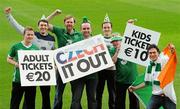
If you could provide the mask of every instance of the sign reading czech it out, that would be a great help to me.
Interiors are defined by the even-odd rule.
[[[64,83],[75,80],[77,79],[91,74],[110,67],[114,65],[113,63],[110,55],[103,39],[104,38],[100,36],[96,36],[91,38],[90,38],[61,48],[55,50],[54,59],[63,82]]]

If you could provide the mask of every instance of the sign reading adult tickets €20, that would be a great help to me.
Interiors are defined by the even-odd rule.
[[[120,58],[129,61],[145,66],[147,66],[149,61],[147,50],[150,44],[156,44],[157,46],[160,37],[160,33],[147,29],[140,27],[127,23],[127,24],[124,35],[121,46],[120,52],[118,56]]]
[[[63,82],[64,83],[80,78],[91,74],[101,70],[104,69],[108,68],[114,65],[113,63],[110,55],[103,39],[103,37],[99,36],[94,36],[94,37],[87,39],[84,40],[55,50],[54,59],[59,71],[61,77]]]
[[[53,51],[51,50],[19,50],[18,52],[19,66],[20,70],[21,86],[41,86],[52,85],[56,85],[56,80],[54,64],[53,55]]]

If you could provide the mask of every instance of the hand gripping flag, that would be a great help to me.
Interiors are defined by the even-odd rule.
[[[150,98],[152,94],[152,86],[150,85],[147,86],[141,89],[137,90],[136,90],[133,92],[135,95],[143,105],[144,107],[145,108],[146,108],[149,102]],[[140,84],[145,81],[144,80],[145,73],[137,77],[135,81],[132,85],[135,86]]]
[[[176,104],[176,97],[173,84],[174,79],[176,70],[177,61],[176,52],[172,53],[171,52],[168,46],[163,50],[163,54],[168,56],[169,58],[169,59],[165,66],[162,70],[159,76],[158,75],[158,79],[160,82],[160,86],[163,90],[164,94],[167,96]]]

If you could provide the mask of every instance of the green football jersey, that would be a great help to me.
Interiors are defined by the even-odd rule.
[[[128,61],[124,60],[118,58],[117,62],[116,63],[116,71],[117,69],[116,77],[116,81],[121,83],[124,84],[132,84],[136,78],[138,74],[137,69],[137,68],[136,64]]]
[[[22,43],[24,42],[20,42],[12,46],[8,54],[8,56],[12,57],[17,63],[18,61],[18,50],[39,50],[37,46],[36,48],[36,46],[32,44],[31,46],[27,47]],[[15,66],[13,77],[13,82],[19,82],[20,84],[20,73],[19,68],[16,68]]]
[[[59,48],[73,43],[83,40],[83,37],[81,33],[74,30],[74,33],[70,34],[66,32],[68,31],[64,28],[60,28],[55,26],[53,26],[53,28],[52,32],[55,33],[56,37],[57,35],[58,46]]]

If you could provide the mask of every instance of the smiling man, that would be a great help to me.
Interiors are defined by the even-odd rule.
[[[32,43],[38,47],[39,49],[44,50],[54,50],[55,48],[55,39],[52,35],[48,34],[48,22],[44,16],[38,21],[38,27],[39,31],[37,31],[33,34],[35,34],[33,41],[32,39]],[[49,109],[51,108],[50,103],[50,86],[40,86],[41,93],[42,97],[42,109]],[[10,24],[21,34],[23,34],[23,33],[25,29],[24,27],[17,22],[14,18],[11,13],[12,9],[9,7],[8,7],[4,9],[6,16]]]
[[[65,28],[60,27],[52,25],[53,24],[49,24],[49,30],[56,35],[58,44],[58,48],[65,47],[63,46],[69,45],[76,42],[83,40],[83,38],[82,34],[74,29],[74,28],[76,21],[74,17],[75,16],[68,15],[66,16],[65,16],[64,20],[64,24]],[[66,84],[63,83],[59,74],[58,72],[57,75],[57,84],[55,97],[54,101],[54,105],[53,109],[62,109],[63,105],[63,99],[62,101],[63,94]],[[57,15],[58,11],[59,10],[55,10],[50,16],[47,17],[50,18],[51,18]],[[71,83],[71,84],[73,88],[73,80]]]
[[[27,27],[24,29],[23,36],[24,36],[23,41],[20,42],[12,46],[8,54],[7,61],[9,63],[15,66],[15,70],[13,76],[12,88],[11,97],[10,109],[19,109],[19,107],[21,100],[24,94],[24,98],[26,105],[26,109],[35,109],[35,105],[36,87],[34,86],[26,87],[22,87],[21,84],[20,78],[20,74],[18,60],[18,50],[38,50],[38,49],[34,44],[33,46],[32,41],[34,37],[34,32],[32,28],[31,27]]]
[[[109,69],[102,70],[98,72],[98,83],[96,92],[97,96],[96,95],[97,105],[97,109],[102,109],[102,99],[104,88],[106,82],[107,80],[107,85],[109,96],[109,109],[115,109],[115,75],[116,69],[114,65],[113,67],[107,68]],[[111,56],[113,55],[111,49],[114,46],[111,44],[112,28],[112,23],[111,23],[109,18],[107,14],[106,15],[104,19],[104,22],[102,24],[102,30],[103,34],[102,35],[104,39],[106,45]]]
[[[165,67],[166,63],[169,61],[169,57],[168,56],[163,54],[162,52],[160,55],[160,51],[158,47],[154,44],[151,44],[148,49],[148,53],[150,60],[150,62],[146,69],[145,78],[144,77],[144,82],[136,86],[131,86],[129,87],[129,91],[133,92],[134,91],[144,87],[148,85],[152,85],[152,95],[150,99],[149,103],[147,107],[147,109],[158,109],[162,106],[165,109],[176,109],[176,105],[173,100],[172,100],[170,96],[168,96],[165,92],[160,86],[160,82],[158,78],[161,73],[161,72]],[[175,46],[171,44],[168,45],[168,50],[170,50],[170,52],[172,55],[175,51]],[[175,93],[174,90],[173,85],[169,85],[169,90],[174,91],[170,93]],[[166,76],[165,76],[166,78],[163,79],[169,78]]]
[[[83,108],[81,106],[81,100],[83,93],[84,88],[86,85],[86,89],[88,109],[96,109],[96,89],[98,80],[97,79],[97,73],[95,73],[90,75],[89,75],[85,77],[75,80],[71,83],[73,84],[72,87],[72,100],[71,109],[79,109]],[[92,30],[90,22],[87,18],[88,17],[83,17],[83,21],[80,28],[81,28],[81,31],[83,35],[84,39],[87,39],[91,37],[91,34]]]

